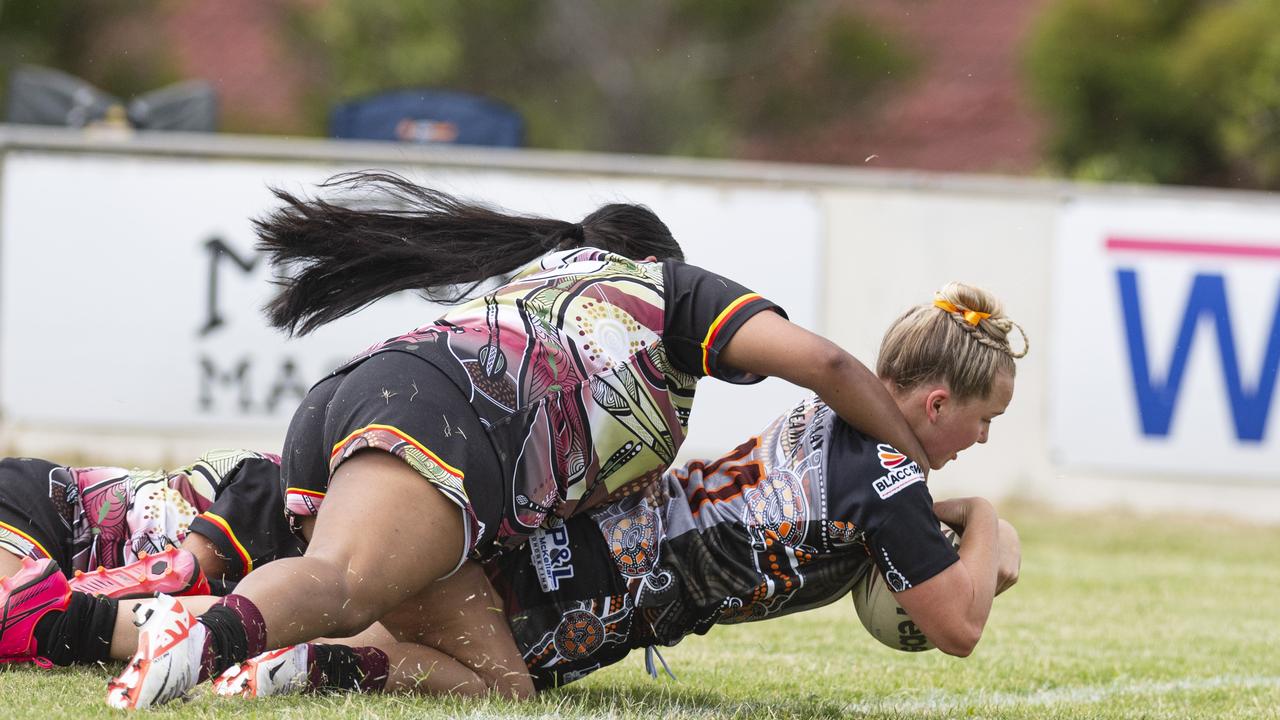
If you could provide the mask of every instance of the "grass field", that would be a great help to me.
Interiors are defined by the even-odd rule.
[[[864,633],[847,599],[816,611],[764,623],[721,628],[663,652],[680,681],[651,681],[644,672],[642,652],[575,685],[520,706],[497,702],[463,702],[397,697],[338,696],[246,702],[220,702],[200,691],[191,702],[149,713],[155,718],[272,718],[605,717],[674,720],[678,718],[1147,718],[1280,718],[1280,528],[1173,520],[1133,520],[1116,514],[1099,517],[1065,516],[1024,508],[1008,513],[1023,535],[1024,553],[1022,582],[998,600],[984,639],[972,657],[961,661],[938,653],[904,654],[882,647]],[[102,705],[106,668],[44,671],[22,667],[0,674],[0,718],[83,718],[118,715]]]

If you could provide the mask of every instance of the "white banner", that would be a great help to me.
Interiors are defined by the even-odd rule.
[[[267,186],[276,185],[303,192],[341,168],[316,164],[62,154],[15,150],[5,155],[0,200],[0,405],[6,422],[57,427],[61,423],[122,430],[207,431],[258,428],[281,432],[306,389],[335,365],[374,342],[434,320],[439,310],[410,295],[395,296],[304,338],[289,341],[267,326],[259,309],[271,294],[270,271],[254,250],[250,220],[275,206]],[[561,176],[500,170],[446,171],[398,169],[416,181],[525,212],[577,220],[603,202],[632,201],[647,204],[669,223],[691,261],[726,275],[782,304],[796,321],[812,327],[817,315],[821,221],[812,192],[652,180]],[[779,380],[744,390],[709,381],[702,384],[690,442],[706,453],[729,448],[764,425],[800,394]]]
[[[1280,352],[1280,207],[1250,204],[1126,198],[1122,200],[1078,200],[1065,207],[1056,240],[1051,305],[1053,332],[1051,365],[1050,434],[1056,461],[1071,465],[1132,471],[1255,477],[1280,482],[1280,401],[1276,392]]]

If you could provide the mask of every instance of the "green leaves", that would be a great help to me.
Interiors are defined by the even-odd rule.
[[[1051,163],[1067,174],[1088,179],[1280,188],[1280,151],[1274,151],[1280,107],[1277,52],[1269,49],[1280,42],[1280,3],[1270,0],[1148,2],[1144,0],[1062,0],[1045,11],[1032,35],[1027,54],[1027,68],[1033,94],[1045,110],[1052,129],[1049,150]]]
[[[901,78],[912,62],[880,32],[846,8],[824,3],[790,3],[783,0],[654,0],[647,2],[568,0],[540,3],[446,0],[407,4],[335,0],[297,11],[295,43],[324,67],[313,88],[317,130],[328,107],[355,95],[410,86],[447,88],[487,95],[514,105],[527,119],[529,144],[536,147],[622,152],[727,155],[754,134],[797,135],[825,119],[855,111],[881,85]]]

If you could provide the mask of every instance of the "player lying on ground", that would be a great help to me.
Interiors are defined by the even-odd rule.
[[[290,530],[283,508],[278,457],[245,451],[211,452],[190,466],[169,473],[105,467],[73,468],[31,458],[0,459],[0,579],[0,656],[0,663],[27,662],[63,664],[127,658],[135,651],[137,635],[130,607],[119,607],[118,599],[158,593],[201,595],[225,592],[256,565],[281,557],[300,555],[301,545]],[[205,607],[213,601],[192,599],[196,607]]]
[[[188,467],[173,472],[68,467],[33,459],[0,460],[0,579],[0,663],[30,662],[42,666],[130,659],[137,650],[137,618],[147,618],[155,601],[118,601],[157,593],[182,594],[185,607],[198,612],[212,606],[219,598],[207,595],[211,589],[221,594],[250,569],[280,557],[298,556],[303,546],[287,522],[277,457],[248,451],[216,451]],[[469,563],[452,582],[439,584],[420,599],[427,605],[476,608],[479,612],[457,616],[473,638],[465,644],[453,637],[434,637],[419,631],[402,649],[383,626],[368,631],[371,639],[401,659],[396,669],[421,691],[478,693],[505,689],[501,682],[510,674],[526,677],[502,616],[490,609],[500,605],[477,566]],[[510,651],[513,671],[498,671],[477,652],[478,666],[491,681],[487,685],[474,682],[475,673],[457,677],[441,669],[433,674],[434,685],[419,680],[433,667],[443,648],[464,656],[467,646],[481,648],[480,620]],[[361,679],[350,652],[334,652],[325,677]],[[411,624],[393,615],[383,621],[392,628]],[[214,582],[206,582],[201,567],[213,568]],[[408,664],[414,657],[422,660],[421,667]],[[100,562],[103,569],[81,572]],[[325,662],[322,648],[315,662]]]
[[[310,518],[302,528],[309,541],[305,556],[278,561],[249,574],[227,598],[196,618],[169,614],[172,643],[155,647],[114,684],[107,702],[117,708],[145,707],[179,697],[199,682],[262,652],[323,636],[353,635],[427,592],[466,561],[523,543],[550,516],[566,517],[605,504],[613,493],[656,482],[682,444],[699,377],[747,383],[772,375],[811,389],[853,426],[874,433],[917,459],[924,455],[889,394],[864,365],[835,345],[789,322],[778,306],[722,276],[687,264],[667,226],[646,207],[606,204],[578,223],[517,215],[454,198],[385,174],[365,173],[338,180],[346,198],[308,199],[277,193],[287,205],[256,223],[261,248],[278,273],[279,292],[268,308],[274,326],[304,333],[405,288],[461,304],[430,324],[379,344],[312,387],[295,413],[281,451],[288,508]],[[423,612],[451,616],[467,609],[430,605]],[[487,280],[502,276],[501,286],[480,289]]]
[[[873,568],[885,575],[898,600],[929,639],[946,653],[967,656],[982,634],[994,594],[1016,582],[1021,555],[1016,532],[980,497],[932,502],[921,468],[887,445],[849,427],[822,402],[811,398],[720,459],[669,470],[654,490],[629,495],[587,514],[539,530],[526,546],[487,562],[485,569],[503,603],[492,602],[490,586],[474,563],[435,586],[440,599],[475,597],[474,610],[453,618],[421,611],[437,597],[400,607],[389,623],[341,644],[308,643],[265,653],[226,671],[214,684],[219,694],[256,696],[325,688],[470,693],[496,689],[515,696],[567,683],[624,657],[632,648],[674,644],[689,633],[704,633],[715,624],[761,620],[834,602]],[[936,303],[914,308],[892,325],[882,347],[878,373],[924,447],[931,467],[937,470],[975,442],[986,442],[990,421],[1005,410],[1013,393],[1015,353],[1006,337],[1013,326],[990,295],[955,283],[944,289]],[[939,531],[939,518],[964,533],[958,553]],[[144,644],[163,642],[165,624],[143,625]],[[514,645],[504,652],[503,626],[494,615],[503,609]],[[509,669],[512,648],[523,659],[528,678]],[[135,662],[151,661],[142,651]]]

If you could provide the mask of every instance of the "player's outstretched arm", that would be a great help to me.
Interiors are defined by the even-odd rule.
[[[720,353],[723,363],[738,370],[759,375],[778,377],[813,391],[850,425],[868,435],[884,440],[916,461],[926,472],[930,466],[923,449],[897,405],[882,383],[864,364],[832,342],[799,326],[773,312],[761,312],[748,319]]]
[[[1010,556],[1002,557],[1000,542],[1000,522],[991,503],[983,498],[963,498],[935,502],[935,513],[941,521],[962,532],[959,561],[923,583],[895,594],[895,599],[932,643],[946,654],[964,657],[972,652],[980,638],[990,613],[993,598],[1002,581],[1012,584],[1007,574],[1010,567],[1015,568],[1015,581],[1017,562]]]

